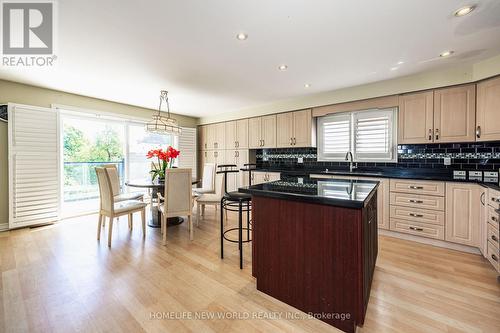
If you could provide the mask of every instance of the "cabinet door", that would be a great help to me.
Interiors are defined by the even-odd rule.
[[[412,144],[433,142],[433,92],[431,91],[399,96],[399,123],[398,130],[399,144]]]
[[[487,189],[481,186],[480,193],[480,202],[479,225],[480,229],[479,238],[479,248],[484,257],[486,257],[487,251],[488,236],[487,232],[488,224],[488,214],[487,193]]]
[[[261,148],[261,117],[257,117],[255,118],[250,118],[248,121],[248,142],[249,148]]]
[[[224,164],[233,164],[237,165],[237,150],[225,150],[225,153]],[[228,173],[227,176],[228,178],[227,183],[227,187],[228,191],[235,191],[237,188],[237,184],[238,174],[234,173]]]
[[[205,125],[201,125],[203,126],[199,126],[199,148],[200,150],[204,150],[208,149],[207,132],[207,126]]]
[[[272,116],[267,116],[261,117],[261,136],[264,148],[276,148],[276,115],[270,115]]]
[[[230,121],[225,123],[225,149],[235,149],[237,146],[236,141],[237,143],[237,122],[235,121]]]
[[[379,181],[379,186],[377,192],[377,220],[378,228],[383,229],[389,230],[390,222],[390,211],[389,207],[390,201],[390,180],[385,178],[369,178],[361,177],[358,179],[367,180]]]
[[[252,172],[252,185],[254,185],[264,183],[266,182],[266,172]]]
[[[270,172],[268,173],[267,174],[267,182],[270,182],[280,180],[280,173],[276,172]]]
[[[248,119],[244,119],[242,120],[238,120],[236,123],[236,136],[237,148],[240,149],[244,149],[248,148],[248,140],[249,134],[248,136],[249,128],[249,123]]]
[[[207,148],[211,150],[216,148],[215,139],[216,141],[215,134],[215,124],[210,124],[205,126],[205,132]]]
[[[214,129],[214,141],[215,145],[214,148],[217,149],[224,149],[225,145],[225,123],[218,123],[213,125]]]
[[[287,113],[281,113],[276,116],[276,123],[277,143],[277,147],[288,147],[293,146],[293,141],[294,119],[294,112],[289,112]]]
[[[484,81],[477,84],[477,119],[476,126],[477,131],[476,141],[500,140],[500,77]]]
[[[436,90],[434,92],[434,142],[456,142],[475,141],[476,112],[475,85],[462,86]]]
[[[293,147],[312,147],[312,117],[311,110],[306,110],[293,112]]]
[[[445,236],[445,240],[471,246],[479,246],[479,239],[480,227],[479,223],[480,213],[480,187],[475,184],[451,183],[446,183],[446,213]]]

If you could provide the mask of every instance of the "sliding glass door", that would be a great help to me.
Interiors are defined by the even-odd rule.
[[[177,148],[177,138],[173,136],[148,133],[144,129],[144,124],[140,123],[112,120],[100,119],[87,116],[67,116],[63,114],[62,119],[61,133],[63,149],[63,195],[62,216],[67,217],[97,211],[99,207],[99,191],[95,171],[95,167],[101,166],[105,164],[116,164],[118,168],[122,191],[128,190],[124,185],[125,179],[143,179],[149,177],[150,165],[151,161],[146,158],[146,154],[150,149],[165,148],[171,145]]]

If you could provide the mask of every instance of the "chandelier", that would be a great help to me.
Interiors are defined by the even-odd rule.
[[[168,91],[162,90],[160,94],[160,103],[157,114],[153,116],[151,121],[146,124],[146,131],[155,133],[160,134],[170,134],[177,135],[181,134],[182,130],[175,119],[171,118],[168,97]],[[167,115],[166,117],[162,115],[161,107],[164,100],[167,106]]]

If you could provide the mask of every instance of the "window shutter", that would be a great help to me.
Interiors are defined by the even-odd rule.
[[[184,168],[192,168],[192,176],[196,178],[197,176],[197,158],[196,141],[197,143],[196,134],[196,128],[182,128],[182,131],[179,137],[178,142],[178,147],[180,151],[179,160],[179,167]]]
[[[59,121],[58,113],[56,110],[23,105],[9,104],[9,134],[8,138],[9,144],[9,229],[53,222],[59,220],[60,204],[60,180],[59,131],[58,127]]]
[[[320,160],[335,160],[344,159],[347,152],[350,151],[351,139],[351,115],[335,115],[319,118],[319,126],[320,131],[319,136],[319,152]]]
[[[393,145],[392,138],[393,118],[394,110],[376,110],[374,111],[366,111],[354,113],[354,158],[357,160],[391,160],[393,157]]]

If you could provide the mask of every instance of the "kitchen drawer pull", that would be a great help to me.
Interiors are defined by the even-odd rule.
[[[491,239],[496,242],[498,242],[498,238],[494,235],[491,235]]]
[[[424,216],[422,214],[408,213],[409,216],[416,217],[420,218]]]
[[[500,197],[496,198],[491,198],[492,201],[498,203],[500,203]]]
[[[476,131],[476,137],[479,138],[481,137],[481,127],[479,126],[477,126]]]
[[[421,228],[410,226],[409,228],[410,230],[419,231],[423,231],[423,229]]]
[[[498,257],[496,255],[492,254],[491,257],[494,261],[498,262]]]
[[[498,220],[495,216],[491,216],[491,220],[495,222],[498,222]]]
[[[421,186],[415,186],[411,185],[407,187],[410,189],[420,189],[418,190],[425,189]]]
[[[419,200],[409,199],[408,202],[412,203],[416,203],[421,204],[424,202],[421,200]]]

